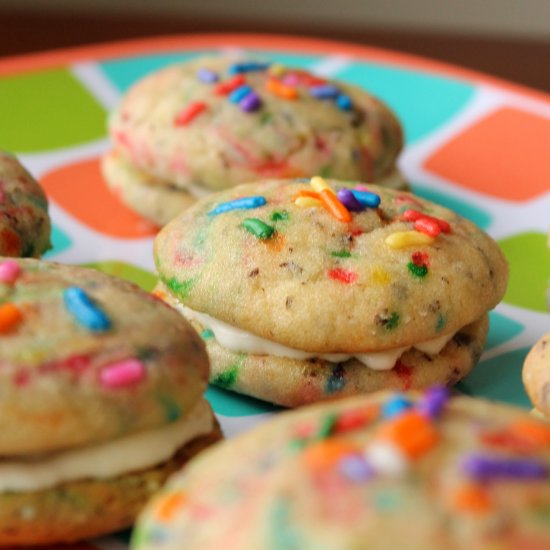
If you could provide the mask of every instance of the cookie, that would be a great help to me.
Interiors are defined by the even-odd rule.
[[[269,177],[282,178],[321,175],[353,180],[380,181],[391,176],[402,186],[405,181],[394,176],[396,159],[403,145],[402,129],[396,117],[385,104],[362,89],[346,84],[317,77],[305,71],[268,63],[239,62],[223,56],[197,59],[162,69],[147,76],[130,89],[110,117],[109,130],[116,153],[143,175],[133,171],[135,184],[150,182],[157,192],[162,185],[183,189],[194,194],[197,189],[219,190],[241,183]]]
[[[151,221],[159,226],[163,226],[196,201],[195,195],[165,182],[162,182],[143,171],[138,170],[117,152],[113,150],[105,155],[101,162],[102,174],[112,192],[126,205],[144,218]]]
[[[206,451],[172,479],[149,503],[133,532],[132,550],[216,549],[249,550],[264,548],[306,548],[387,550],[391,549],[424,550],[429,548],[505,550],[550,547],[550,427],[519,409],[465,397],[449,398],[444,389],[436,386],[423,394],[377,394],[344,399],[284,413],[245,434]]]
[[[30,174],[13,155],[0,150],[0,256],[19,257],[38,257],[51,248],[50,241],[50,222],[47,199],[42,189]]]
[[[535,408],[536,413],[540,414],[544,418],[550,420],[550,356],[549,352],[550,340],[550,334],[546,334],[540,338],[527,355],[524,362],[522,373],[523,383],[529,397]]]
[[[168,476],[202,448],[222,437],[211,410],[203,396],[209,373],[207,354],[198,335],[178,313],[131,283],[88,269],[29,259],[2,260],[0,264],[0,440],[0,545],[28,545],[66,542],[92,536],[129,526],[140,508]]]
[[[495,242],[475,225],[447,209],[404,192],[379,187],[314,178],[309,182],[273,180],[244,185],[204,198],[165,227],[155,239],[154,255],[160,283],[157,293],[178,308],[202,330],[211,359],[213,383],[286,406],[295,406],[326,398],[388,387],[403,389],[424,387],[435,382],[452,384],[463,377],[477,362],[487,334],[487,312],[501,300],[507,283],[507,263]]]

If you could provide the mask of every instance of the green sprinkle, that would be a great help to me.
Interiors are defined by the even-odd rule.
[[[418,265],[410,261],[407,265],[409,272],[414,276],[420,278],[424,278],[428,273],[428,267],[425,265]]]
[[[388,330],[392,330],[396,328],[399,324],[400,318],[399,314],[396,312],[392,312],[390,316],[385,324],[385,328]]]
[[[272,120],[272,114],[268,112],[263,112],[260,118],[260,124],[263,125],[267,124],[268,123]]]
[[[237,379],[238,373],[238,365],[232,365],[225,371],[217,375],[211,382],[216,385],[225,389],[231,388],[235,383]]]
[[[326,415],[322,422],[318,432],[316,435],[316,439],[324,439],[329,437],[335,424],[338,416],[334,413]]]
[[[289,443],[289,447],[291,451],[295,451],[298,452],[305,448],[306,444],[307,444],[307,440],[303,438],[295,438],[297,439],[292,439]]]
[[[281,210],[283,211],[275,211],[271,214],[270,219],[274,222],[278,221],[287,220],[289,219],[289,213],[285,210]]]
[[[174,277],[164,281],[166,286],[175,294],[179,297],[184,299],[188,297],[195,283],[195,279],[187,279],[183,281],[179,281]]]
[[[352,256],[351,252],[350,252],[346,250],[341,250],[339,251],[333,251],[329,254],[331,254],[331,256],[341,258],[348,258]]]
[[[246,218],[242,223],[242,225],[245,229],[256,237],[263,240],[268,239],[272,237],[275,231],[273,227],[256,218]]]
[[[214,332],[210,329],[205,329],[200,335],[203,340],[208,340],[213,338],[214,336]]]
[[[332,173],[332,170],[330,166],[324,166],[320,168],[319,173],[320,176],[326,178],[326,177],[330,177]]]
[[[436,326],[436,331],[441,331],[446,325],[447,321],[445,317],[441,314],[439,314]]]

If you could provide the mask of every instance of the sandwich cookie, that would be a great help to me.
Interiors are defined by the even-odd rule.
[[[501,300],[507,283],[507,264],[497,244],[475,225],[447,209],[404,192],[367,185],[315,178],[310,181],[271,180],[245,185],[205,198],[167,225],[156,237],[154,251],[159,280],[157,294],[179,309],[193,323],[206,342],[211,362],[211,381],[220,386],[286,406],[297,406],[322,399],[389,388],[399,389],[420,388],[437,383],[452,385],[469,373],[481,354],[488,328],[487,312]]]
[[[222,437],[210,407],[202,397],[208,380],[208,359],[200,338],[178,313],[131,283],[92,270],[35,260],[3,260],[0,264],[0,482],[0,546],[64,543],[128,527],[151,494],[193,455]]]
[[[122,200],[159,225],[164,225],[171,217],[170,204],[164,208],[150,208],[139,199],[140,194],[156,195],[155,203],[167,204],[170,196],[181,192],[183,202],[206,191],[223,189],[241,183],[271,177],[290,178],[319,174],[344,179],[383,182],[400,187],[407,186],[396,167],[396,159],[403,145],[403,135],[399,121],[386,105],[360,88],[318,77],[305,71],[274,64],[235,60],[223,57],[208,57],[174,65],[148,75],[129,90],[110,117],[109,128],[115,154],[108,154],[103,163],[105,179],[110,186],[118,190]]]

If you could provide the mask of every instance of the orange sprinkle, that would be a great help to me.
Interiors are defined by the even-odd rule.
[[[298,191],[293,195],[292,199],[294,202],[297,198],[301,197],[305,197],[314,198],[318,200],[320,200],[320,195],[316,191],[308,190],[303,189]]]
[[[534,445],[542,447],[546,447],[550,446],[550,426],[542,423],[529,420],[519,420],[507,426],[509,431],[523,440]]]
[[[271,93],[275,95],[284,99],[291,100],[295,100],[298,96],[298,91],[294,88],[283,83],[278,80],[274,79],[269,79],[266,83],[266,89]]]
[[[349,442],[332,439],[325,439],[307,448],[302,456],[308,467],[314,470],[330,470],[343,458],[351,454],[356,454],[361,451],[357,446]]]
[[[182,493],[172,493],[165,496],[160,502],[157,506],[156,511],[156,516],[159,521],[166,522],[171,522],[177,510],[184,504],[186,500],[186,496]]]
[[[350,222],[352,218],[350,213],[342,203],[338,199],[336,195],[332,192],[324,188],[319,194],[321,200],[328,211],[332,215],[338,220],[345,223]]]
[[[453,499],[453,507],[462,512],[467,512],[475,514],[483,514],[488,512],[494,507],[487,489],[479,485],[464,485],[455,492]]]
[[[17,325],[22,319],[22,314],[18,307],[11,303],[7,303],[0,306],[0,334],[5,333],[9,331]]]
[[[389,440],[396,444],[408,457],[412,459],[417,458],[429,450],[436,444],[439,439],[439,435],[430,420],[416,411],[411,410],[404,413],[393,419],[387,421],[381,425],[377,433],[378,438]]]

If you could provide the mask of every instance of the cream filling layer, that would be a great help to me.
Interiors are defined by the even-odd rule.
[[[302,360],[313,358],[321,358],[334,363],[345,361],[351,358],[355,358],[373,370],[391,370],[401,355],[413,347],[429,355],[437,355],[454,335],[454,333],[442,336],[438,338],[410,346],[396,348],[380,352],[373,352],[356,354],[336,353],[327,354],[302,351],[268,340],[232,326],[206,314],[197,312],[185,306],[175,298],[169,302],[176,307],[188,320],[195,320],[213,332],[218,343],[225,348],[231,351],[262,355],[270,355]]]
[[[32,492],[53,487],[61,483],[85,479],[107,479],[154,466],[170,459],[182,446],[196,437],[210,432],[213,428],[213,414],[205,399],[202,400],[182,419],[160,428],[130,435],[126,437],[89,447],[77,448],[49,455],[18,460],[9,459],[0,461],[0,492],[7,491]]]

